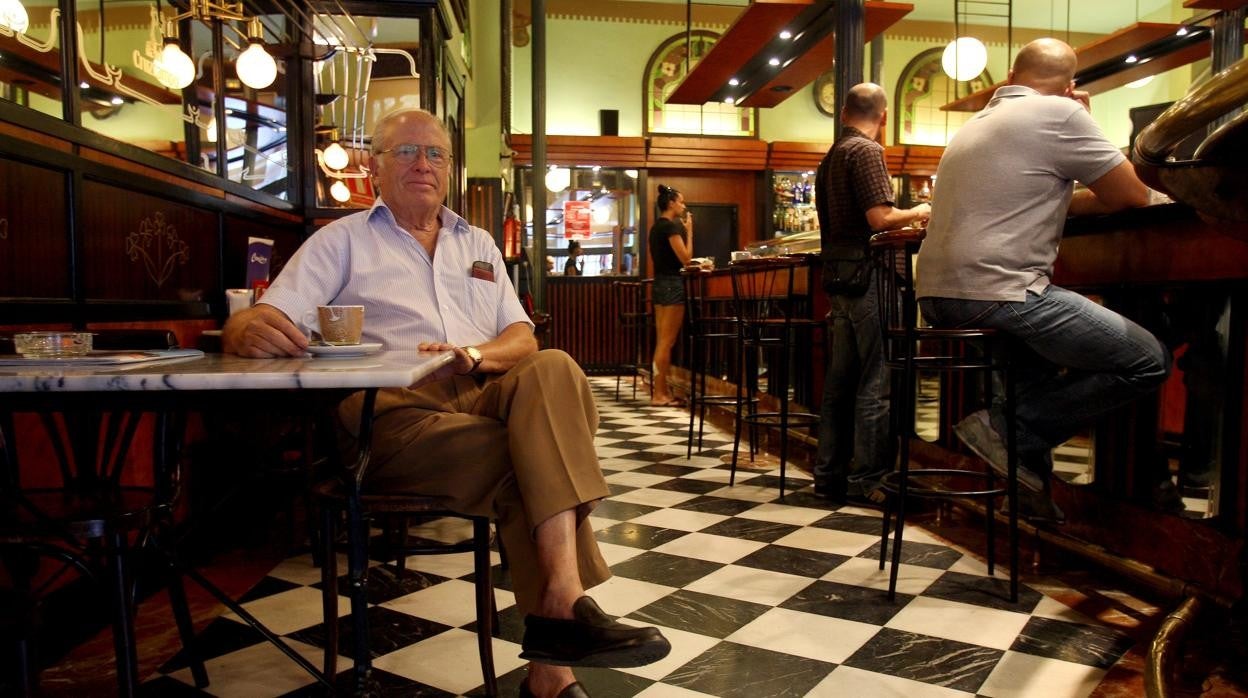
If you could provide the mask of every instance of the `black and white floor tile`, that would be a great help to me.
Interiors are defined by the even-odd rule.
[[[916,526],[907,528],[896,601],[886,600],[887,573],[878,569],[880,514],[868,509],[830,506],[811,492],[806,474],[790,467],[785,502],[778,499],[779,472],[738,470],[734,487],[720,456],[731,450],[731,435],[711,431],[700,454],[685,458],[687,413],[614,396],[615,378],[592,378],[602,418],[596,444],[613,495],[591,516],[602,550],[616,576],[590,592],[605,610],[629,623],[659,625],[673,644],[671,655],[656,664],[628,670],[577,670],[592,696],[690,697],[721,696],[1075,697],[1087,696],[1133,643],[1127,636],[1025,585],[1016,604],[1009,604],[1004,570],[990,577],[981,561]],[[425,696],[483,695],[474,628],[472,565],[469,553],[408,558],[406,574],[398,578],[393,565],[376,559],[370,573],[375,674],[386,695]],[[207,659],[211,694],[225,696],[320,696],[313,679],[230,614],[216,620],[200,635],[199,650]],[[319,666],[324,639],[319,572],[305,555],[285,560],[245,597],[245,608]],[[493,646],[502,695],[514,695],[525,671],[518,657],[522,628],[505,572],[496,567],[496,593],[502,626]],[[178,655],[145,684],[150,695],[198,695],[183,657]],[[470,531],[445,520],[423,525],[417,534],[443,540],[467,539]],[[340,642],[339,667],[350,666],[349,642]],[[348,602],[340,595],[339,612],[345,622]]]

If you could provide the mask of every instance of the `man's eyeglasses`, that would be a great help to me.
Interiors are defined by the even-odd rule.
[[[451,156],[449,149],[438,146],[406,143],[382,150],[377,151],[377,155],[388,154],[401,164],[409,164],[415,161],[419,153],[423,152],[426,160],[432,167],[442,167],[449,163]]]

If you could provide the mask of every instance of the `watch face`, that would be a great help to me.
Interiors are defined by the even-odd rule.
[[[814,82],[812,86],[812,95],[815,105],[820,112],[831,117],[836,117],[837,107],[837,101],[835,93],[835,73],[832,69],[820,75]]]

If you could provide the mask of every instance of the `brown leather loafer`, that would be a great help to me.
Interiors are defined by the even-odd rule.
[[[520,657],[530,661],[560,666],[624,668],[642,666],[660,660],[670,652],[672,646],[657,628],[629,626],[618,622],[604,613],[592,598],[583,595],[573,606],[574,620],[556,619],[530,615],[525,617],[525,630]]]
[[[557,695],[556,698],[591,698],[583,685],[578,682],[575,682],[563,688]],[[529,688],[527,677],[519,686],[519,698],[536,698]]]

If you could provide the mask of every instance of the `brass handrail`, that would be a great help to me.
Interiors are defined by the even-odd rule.
[[[1137,164],[1163,166],[1171,151],[1186,137],[1197,129],[1205,126],[1224,114],[1248,102],[1248,57],[1235,63],[1186,95],[1167,109],[1136,137],[1133,152],[1133,159]]]

